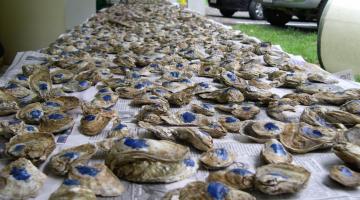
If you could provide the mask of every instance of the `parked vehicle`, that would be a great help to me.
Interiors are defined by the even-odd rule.
[[[250,18],[256,20],[263,19],[263,12],[261,3],[256,0],[208,0],[209,6],[212,7],[219,9],[221,13],[224,17],[232,17],[236,11],[249,11]]]
[[[277,26],[283,26],[291,20],[293,16],[297,16],[300,20],[307,21],[319,21],[322,12],[328,0],[271,0],[259,0],[262,4],[264,17],[270,24]]]

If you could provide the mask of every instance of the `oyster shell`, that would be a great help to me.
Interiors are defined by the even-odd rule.
[[[198,181],[192,182],[188,184],[183,188],[169,192],[164,196],[163,200],[184,200],[207,199],[216,199],[246,200],[255,200],[256,198],[249,194],[240,190],[237,190],[231,187],[229,187],[220,182],[211,182],[207,183]]]
[[[261,156],[263,160],[267,163],[271,164],[280,163],[291,163],[293,159],[291,154],[288,152],[287,151],[283,145],[275,139],[272,139],[270,140],[264,144],[264,146],[261,152]]]
[[[56,70],[52,72],[51,72],[50,76],[51,76],[52,83],[55,84],[65,83],[71,80],[74,76],[74,75],[71,71],[64,69],[60,69]]]
[[[207,180],[211,182],[220,182],[225,184],[229,186],[240,190],[244,190],[253,188],[254,184],[255,177],[255,173],[248,170],[249,169],[241,168],[234,168],[234,169],[223,171],[214,172],[209,174]]]
[[[73,179],[65,179],[60,187],[54,192],[53,192],[49,198],[49,200],[60,200],[58,199],[65,200],[76,200],[74,199],[81,200],[96,200],[96,196],[94,192],[90,189],[81,185],[79,180]]]
[[[55,141],[54,137],[50,134],[46,133],[34,133],[32,134],[25,134],[19,135],[12,137],[8,143],[6,143],[6,149],[5,147],[6,154],[14,158],[22,158],[20,157],[26,158],[33,162],[34,164],[38,164],[45,161],[52,152],[56,147]]]
[[[285,124],[275,121],[254,121],[250,120],[243,123],[241,129],[240,133],[245,136],[252,140],[259,143],[264,143],[270,141],[273,139],[279,138],[280,134],[285,131]]]
[[[213,92],[217,89],[216,88],[208,83],[205,82],[201,82],[197,84],[196,85],[193,91],[194,94],[199,94]]]
[[[317,73],[311,73],[313,74],[308,74],[308,80],[315,83],[319,83],[332,84],[338,83],[339,82],[335,79],[330,78],[330,76],[327,76],[323,74]]]
[[[219,118],[219,122],[224,128],[230,132],[234,132],[235,133],[239,132],[239,131],[241,127],[241,121],[238,119],[232,116],[223,116]]]
[[[86,90],[92,86],[92,83],[90,81],[86,80],[72,80],[64,84],[62,88],[64,92],[70,93],[77,92],[81,92]]]
[[[141,110],[139,112],[136,117],[137,121],[141,121],[148,122],[152,124],[163,124],[164,122],[161,117],[161,115],[166,115],[169,113],[170,109],[169,105],[167,104],[150,104],[152,105],[148,105],[142,106]]]
[[[290,164],[280,163],[278,164],[270,164],[257,168],[256,172],[255,181],[255,187],[262,192],[271,195],[276,195],[288,193],[295,193],[299,191],[304,188],[309,179],[311,175],[309,171],[299,166],[292,165]]]
[[[264,54],[264,59],[265,63],[269,65],[269,66],[276,67],[283,66],[288,64],[290,60],[290,56],[287,54],[283,52],[277,51],[269,51]]]
[[[317,93],[313,95],[320,103],[326,104],[337,105],[341,105],[347,102],[347,101],[359,99],[360,97],[360,90],[356,89],[348,89],[348,90],[337,92],[331,92],[333,91],[327,92],[323,92]]]
[[[350,127],[360,124],[360,116],[358,115],[352,114],[345,111],[337,110],[333,109],[335,110],[327,110],[323,113],[321,113],[322,117],[328,122],[331,124],[341,123],[342,124]]]
[[[360,168],[360,146],[354,144],[348,143],[339,143],[333,147],[333,152],[343,161],[347,164],[355,169],[359,170]]]
[[[266,113],[272,118],[283,122],[298,122],[299,120],[298,116],[296,115],[296,111],[295,106],[299,105],[297,104],[299,103],[295,102],[291,99],[288,99],[284,98],[282,99],[276,100],[269,103]]]
[[[253,86],[247,86],[243,91],[243,93],[245,97],[246,100],[254,101],[258,101],[266,104],[266,103],[270,101],[274,95],[274,94],[267,90],[259,89]]]
[[[80,125],[80,132],[83,134],[90,136],[94,136],[100,134],[101,132],[108,124],[114,116],[114,113],[111,111],[102,110],[102,109],[95,107],[92,105],[83,104],[82,107],[83,113],[83,117],[81,118]]]
[[[159,126],[155,126],[151,124],[146,122],[141,121],[137,123],[140,127],[144,128],[153,133],[156,137],[160,139],[165,140],[175,141],[176,139],[174,133],[175,135],[175,130],[176,129],[167,127]]]
[[[206,117],[200,114],[196,114],[192,112],[188,111],[178,111],[180,112],[173,113],[169,113],[169,115],[164,115],[160,116],[162,120],[164,120],[167,124],[171,125],[180,126],[186,126],[197,125],[201,123],[202,121],[206,120]]]
[[[191,102],[194,95],[193,93],[194,87],[190,87],[181,91],[171,94],[169,98],[168,99],[169,103],[176,106],[183,106],[189,104]]]
[[[302,105],[309,106],[318,103],[318,99],[313,96],[309,94],[303,93],[291,93],[284,96],[283,97],[283,98],[290,99]]]
[[[0,136],[2,136],[6,138],[10,138],[16,135],[18,135],[30,133],[35,133],[40,131],[34,126],[25,124],[24,122],[18,119],[12,119],[10,120],[1,120],[0,123]]]
[[[20,119],[29,124],[39,124],[41,120],[45,113],[44,112],[41,104],[39,103],[34,103],[26,106],[21,109],[20,109],[16,115],[17,118]]]
[[[22,71],[24,75],[29,76],[33,74],[34,72],[44,70],[46,69],[46,66],[38,64],[26,64],[28,65],[23,65],[22,67]]]
[[[119,138],[123,138],[129,136],[129,130],[127,125],[123,123],[122,124],[120,119],[116,119],[115,121],[114,119],[113,125],[109,133],[108,137],[110,138],[114,137]]]
[[[353,144],[358,145],[360,146],[360,125],[358,125],[354,127],[345,131],[344,134],[344,139],[348,142]]]
[[[101,163],[95,163],[86,165],[79,163],[72,166],[69,174],[69,178],[79,180],[81,185],[93,191],[97,195],[108,197],[118,196],[122,194],[125,190],[124,186],[116,176],[112,172],[107,166]]]
[[[55,112],[57,111],[46,114],[43,118],[42,118],[40,123],[39,130],[42,132],[54,133],[54,134],[63,132],[73,127],[74,123],[75,123],[73,117],[69,116],[69,115],[62,112]]]
[[[217,102],[220,103],[241,103],[244,101],[244,97],[242,93],[237,89],[233,88],[225,88],[227,89],[223,89],[217,90],[209,93],[205,93],[198,95],[203,99],[212,100]]]
[[[196,113],[202,114],[208,116],[213,116],[215,113],[215,109],[213,105],[208,103],[201,103],[200,105],[198,104],[192,104],[191,106],[192,110]]]
[[[52,156],[49,162],[49,166],[52,171],[57,174],[62,175],[63,175],[67,174],[71,167],[71,165],[75,163],[89,160],[96,152],[97,149],[95,145],[91,144],[85,144],[81,145],[65,149],[58,153]]]
[[[350,101],[349,101],[344,104],[340,107],[341,110],[354,114],[359,115],[360,113],[360,100],[352,100]]]
[[[80,101],[77,97],[73,96],[61,96],[63,95],[55,97],[54,97],[48,100],[48,102],[50,101],[61,102],[62,108],[61,110],[65,111],[69,111],[78,107],[79,107],[80,103]],[[43,107],[44,109],[44,104]]]
[[[0,91],[0,116],[10,115],[11,114],[16,113],[19,108],[18,105],[16,98],[6,93],[1,90]]]
[[[356,187],[360,186],[360,174],[343,165],[336,165],[330,168],[330,178],[335,181],[344,186],[349,187]]]
[[[225,168],[231,165],[234,161],[234,157],[233,153],[223,148],[215,148],[217,149],[212,149],[202,154],[199,160],[200,160],[205,168],[212,169],[218,169]]]
[[[227,130],[218,122],[216,121],[206,120],[199,125],[199,129],[207,133],[212,137],[215,138],[219,138],[225,136],[227,134]]]
[[[308,84],[304,84],[296,88],[296,91],[300,93],[315,94],[315,93],[324,92],[339,92],[343,91],[343,87],[342,89],[340,86],[328,84],[320,83],[306,83]]]
[[[119,96],[113,93],[111,94],[98,94],[100,93],[96,94],[94,99],[90,102],[95,106],[96,106],[100,108],[109,108],[113,106],[117,103]]]
[[[10,81],[13,82],[27,88],[29,88],[29,83],[28,81],[29,77],[23,74],[18,74]]]
[[[161,97],[154,95],[145,94],[145,95],[136,97],[131,101],[131,105],[136,106],[146,105],[155,104],[169,104],[167,100]]]
[[[8,165],[3,168],[0,173],[0,177],[2,180],[2,186],[0,189],[0,193],[1,199],[7,200],[16,199],[24,199],[35,198],[38,194],[39,191],[42,187],[47,177],[36,167],[28,160],[24,158],[20,158],[17,160],[12,162]]]
[[[238,77],[235,73],[228,71],[223,71],[220,75],[219,79],[223,84],[227,86],[232,87],[239,89],[244,89],[247,85],[247,84],[246,80],[243,79]]]
[[[2,89],[1,87],[2,91],[3,92],[9,95],[14,97],[20,101],[21,100],[27,98],[31,98],[26,102],[30,102],[32,100],[34,101],[36,98],[36,94],[32,91],[16,83],[12,82],[8,82]]]
[[[51,93],[50,92],[52,88],[52,82],[50,78],[50,75],[49,70],[41,70],[34,73],[29,77],[29,85],[31,90],[37,93],[40,97],[45,98],[49,97]]]
[[[211,136],[205,132],[193,127],[183,127],[179,128],[176,128],[175,133],[175,138],[186,142],[190,144],[197,149],[201,151],[207,151],[213,148],[213,140]]]

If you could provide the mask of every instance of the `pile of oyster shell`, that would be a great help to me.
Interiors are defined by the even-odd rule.
[[[49,173],[64,178],[61,186],[51,194],[50,199],[96,199],[96,196],[113,197],[124,193],[123,181],[142,183],[170,183],[194,177],[198,170],[211,170],[207,180],[194,182],[166,194],[163,199],[256,199],[251,193],[254,189],[269,195],[296,193],[305,187],[311,175],[309,170],[294,162],[295,155],[313,152],[327,152],[331,149],[339,157],[338,164],[329,169],[330,178],[344,186],[355,187],[360,185],[360,89],[344,89],[327,73],[321,70],[308,68],[293,62],[291,56],[266,43],[240,32],[227,29],[199,15],[161,0],[133,1],[126,5],[116,5],[100,12],[58,39],[42,52],[48,55],[48,60],[41,64],[22,65],[22,71],[0,88],[0,136],[6,140],[4,155],[12,161],[0,171],[0,199],[22,199],[35,198],[43,186],[47,176],[39,169],[46,160]],[[238,134],[263,147],[260,154],[263,163],[254,171],[233,166],[237,157],[243,152],[234,152],[227,148],[217,148],[216,142],[229,135]],[[55,138],[75,131],[87,137],[102,137],[101,141],[73,146],[57,146]],[[126,102],[138,110],[131,123],[122,121],[122,111],[116,107],[118,102]],[[149,138],[138,137],[134,129],[127,126],[132,123],[151,134]],[[290,89],[288,94],[279,97],[275,92],[279,88]],[[89,101],[84,98],[90,90],[96,93]],[[94,162],[97,154],[101,155],[102,162]],[[190,148],[199,159],[190,157]],[[105,131],[108,125],[112,125],[110,131]],[[78,119],[80,125],[74,127]],[[265,114],[269,117],[263,120]]]

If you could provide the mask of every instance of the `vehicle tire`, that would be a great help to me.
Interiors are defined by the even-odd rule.
[[[251,19],[258,20],[264,19],[263,10],[261,3],[257,2],[255,1],[257,0],[251,0],[250,4],[249,5],[249,14]]]
[[[229,18],[233,16],[236,11],[237,10],[225,9],[220,9],[220,13],[225,17],[229,17]]]
[[[292,16],[282,11],[265,8],[263,10],[265,19],[272,25],[277,26],[283,26],[291,20]]]

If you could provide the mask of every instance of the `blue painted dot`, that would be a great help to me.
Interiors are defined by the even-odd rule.
[[[226,74],[227,76],[232,82],[236,81],[236,75],[230,72],[229,72]]]
[[[190,167],[194,167],[195,165],[195,164],[194,160],[190,159],[186,159],[183,161],[186,166]]]
[[[75,179],[65,179],[63,183],[64,185],[71,186],[76,186],[80,185],[80,181]]]
[[[252,107],[248,106],[243,106],[242,109],[244,111],[250,111]]]
[[[184,112],[181,116],[183,121],[186,123],[190,123],[194,121],[195,121],[196,117],[195,114],[194,114],[190,112]]]
[[[156,100],[154,99],[159,99],[159,97],[155,96],[150,96],[149,99]]]
[[[229,191],[229,188],[224,185],[224,184],[217,182],[210,182],[207,188],[207,191],[211,198],[215,200],[221,200],[225,199],[225,198]]]
[[[40,83],[39,85],[39,89],[42,91],[44,91],[48,90],[48,84],[46,83]]]
[[[139,149],[148,147],[149,145],[147,144],[145,139],[135,139],[127,137],[124,142],[125,145],[130,147],[134,149]]]
[[[55,74],[54,77],[60,79],[64,77],[64,74],[60,73],[59,74]]]
[[[288,179],[289,177],[282,173],[278,172],[273,172],[269,173],[269,175],[274,176],[280,177],[284,179]]]
[[[302,130],[305,134],[311,137],[319,138],[323,136],[321,132],[319,130],[315,130],[308,127],[303,127]]]
[[[346,167],[342,167],[342,165],[339,170],[340,170],[340,171],[343,175],[351,177],[353,175],[351,171]]]
[[[274,143],[270,145],[270,146],[274,152],[276,154],[281,156],[285,156],[286,154],[286,152],[284,148],[281,144],[277,143]]]
[[[219,158],[223,160],[227,160],[228,158],[228,154],[227,150],[223,148],[218,148],[220,149],[215,149],[215,153],[217,156]]]
[[[137,83],[134,87],[137,89],[141,89],[145,87],[145,85],[141,83]]]
[[[269,131],[273,131],[280,130],[278,126],[271,122],[269,122],[265,124],[264,127],[265,129]]]
[[[31,176],[27,171],[25,168],[23,168],[13,167],[10,172],[10,176],[11,174],[16,180],[20,180],[24,181],[28,180]]]
[[[211,109],[213,106],[211,104],[207,103],[203,103],[202,106],[207,109]]]
[[[173,77],[178,78],[180,74],[180,73],[176,71],[172,71],[171,73],[170,71],[170,75]]]
[[[152,63],[151,65],[150,63],[150,67],[153,68],[158,68],[160,66],[157,64]]]
[[[26,130],[30,132],[36,131],[34,130],[36,129],[32,126],[26,126]]]
[[[115,126],[117,127],[114,127],[113,131],[114,129],[114,131],[121,130],[128,127],[127,126],[127,125],[119,123],[119,124]]]
[[[59,120],[64,119],[64,115],[63,115],[59,113],[53,113],[51,114],[47,117],[51,120]]]
[[[141,77],[140,74],[136,73],[132,73],[131,77],[132,75],[132,78],[137,79],[139,79]]]
[[[226,117],[225,120],[226,123],[234,123],[238,121],[239,120],[233,117]]]
[[[77,152],[67,152],[62,155],[60,156],[63,157],[67,158],[71,160],[76,159],[79,157],[79,153]]]
[[[18,87],[18,85],[14,83],[8,83],[8,86],[7,84],[6,89],[14,89]]]
[[[190,80],[185,78],[185,79],[180,80],[181,83],[191,83],[191,81]]]
[[[17,79],[23,81],[27,81],[28,79],[28,77],[22,74],[18,74],[20,75],[17,75]]]
[[[240,168],[234,168],[236,169],[232,169],[231,172],[242,176],[252,175],[253,173],[250,171],[246,169]]]
[[[80,165],[81,166],[77,166],[75,167],[80,174],[85,175],[91,176],[94,177],[101,171],[97,169],[92,167]]]
[[[25,147],[25,145],[23,144],[18,144],[16,145],[15,146],[14,151],[17,152],[18,152],[22,151]]]
[[[60,104],[56,102],[49,101],[45,103],[46,106],[53,107],[60,107],[61,105]]]
[[[178,68],[183,68],[185,66],[181,63],[177,63],[176,66]]]
[[[209,84],[202,82],[198,84],[200,85],[200,86],[204,88],[208,88],[209,86]]]
[[[112,97],[111,99],[111,95],[104,95],[103,98],[104,101],[111,101]]]
[[[82,87],[88,87],[89,85],[88,81],[84,80],[80,81],[79,80],[79,85]]]
[[[31,118],[36,119],[38,119],[42,116],[43,112],[39,110],[32,110],[30,113]]]
[[[10,124],[8,125],[13,125],[20,124],[22,121],[18,119],[14,119],[8,122]]]
[[[110,91],[106,88],[103,88],[98,91],[100,93],[106,93]]]
[[[93,115],[89,114],[91,115],[86,115],[84,118],[84,120],[88,121],[92,121],[96,119],[96,117],[97,116]]]

